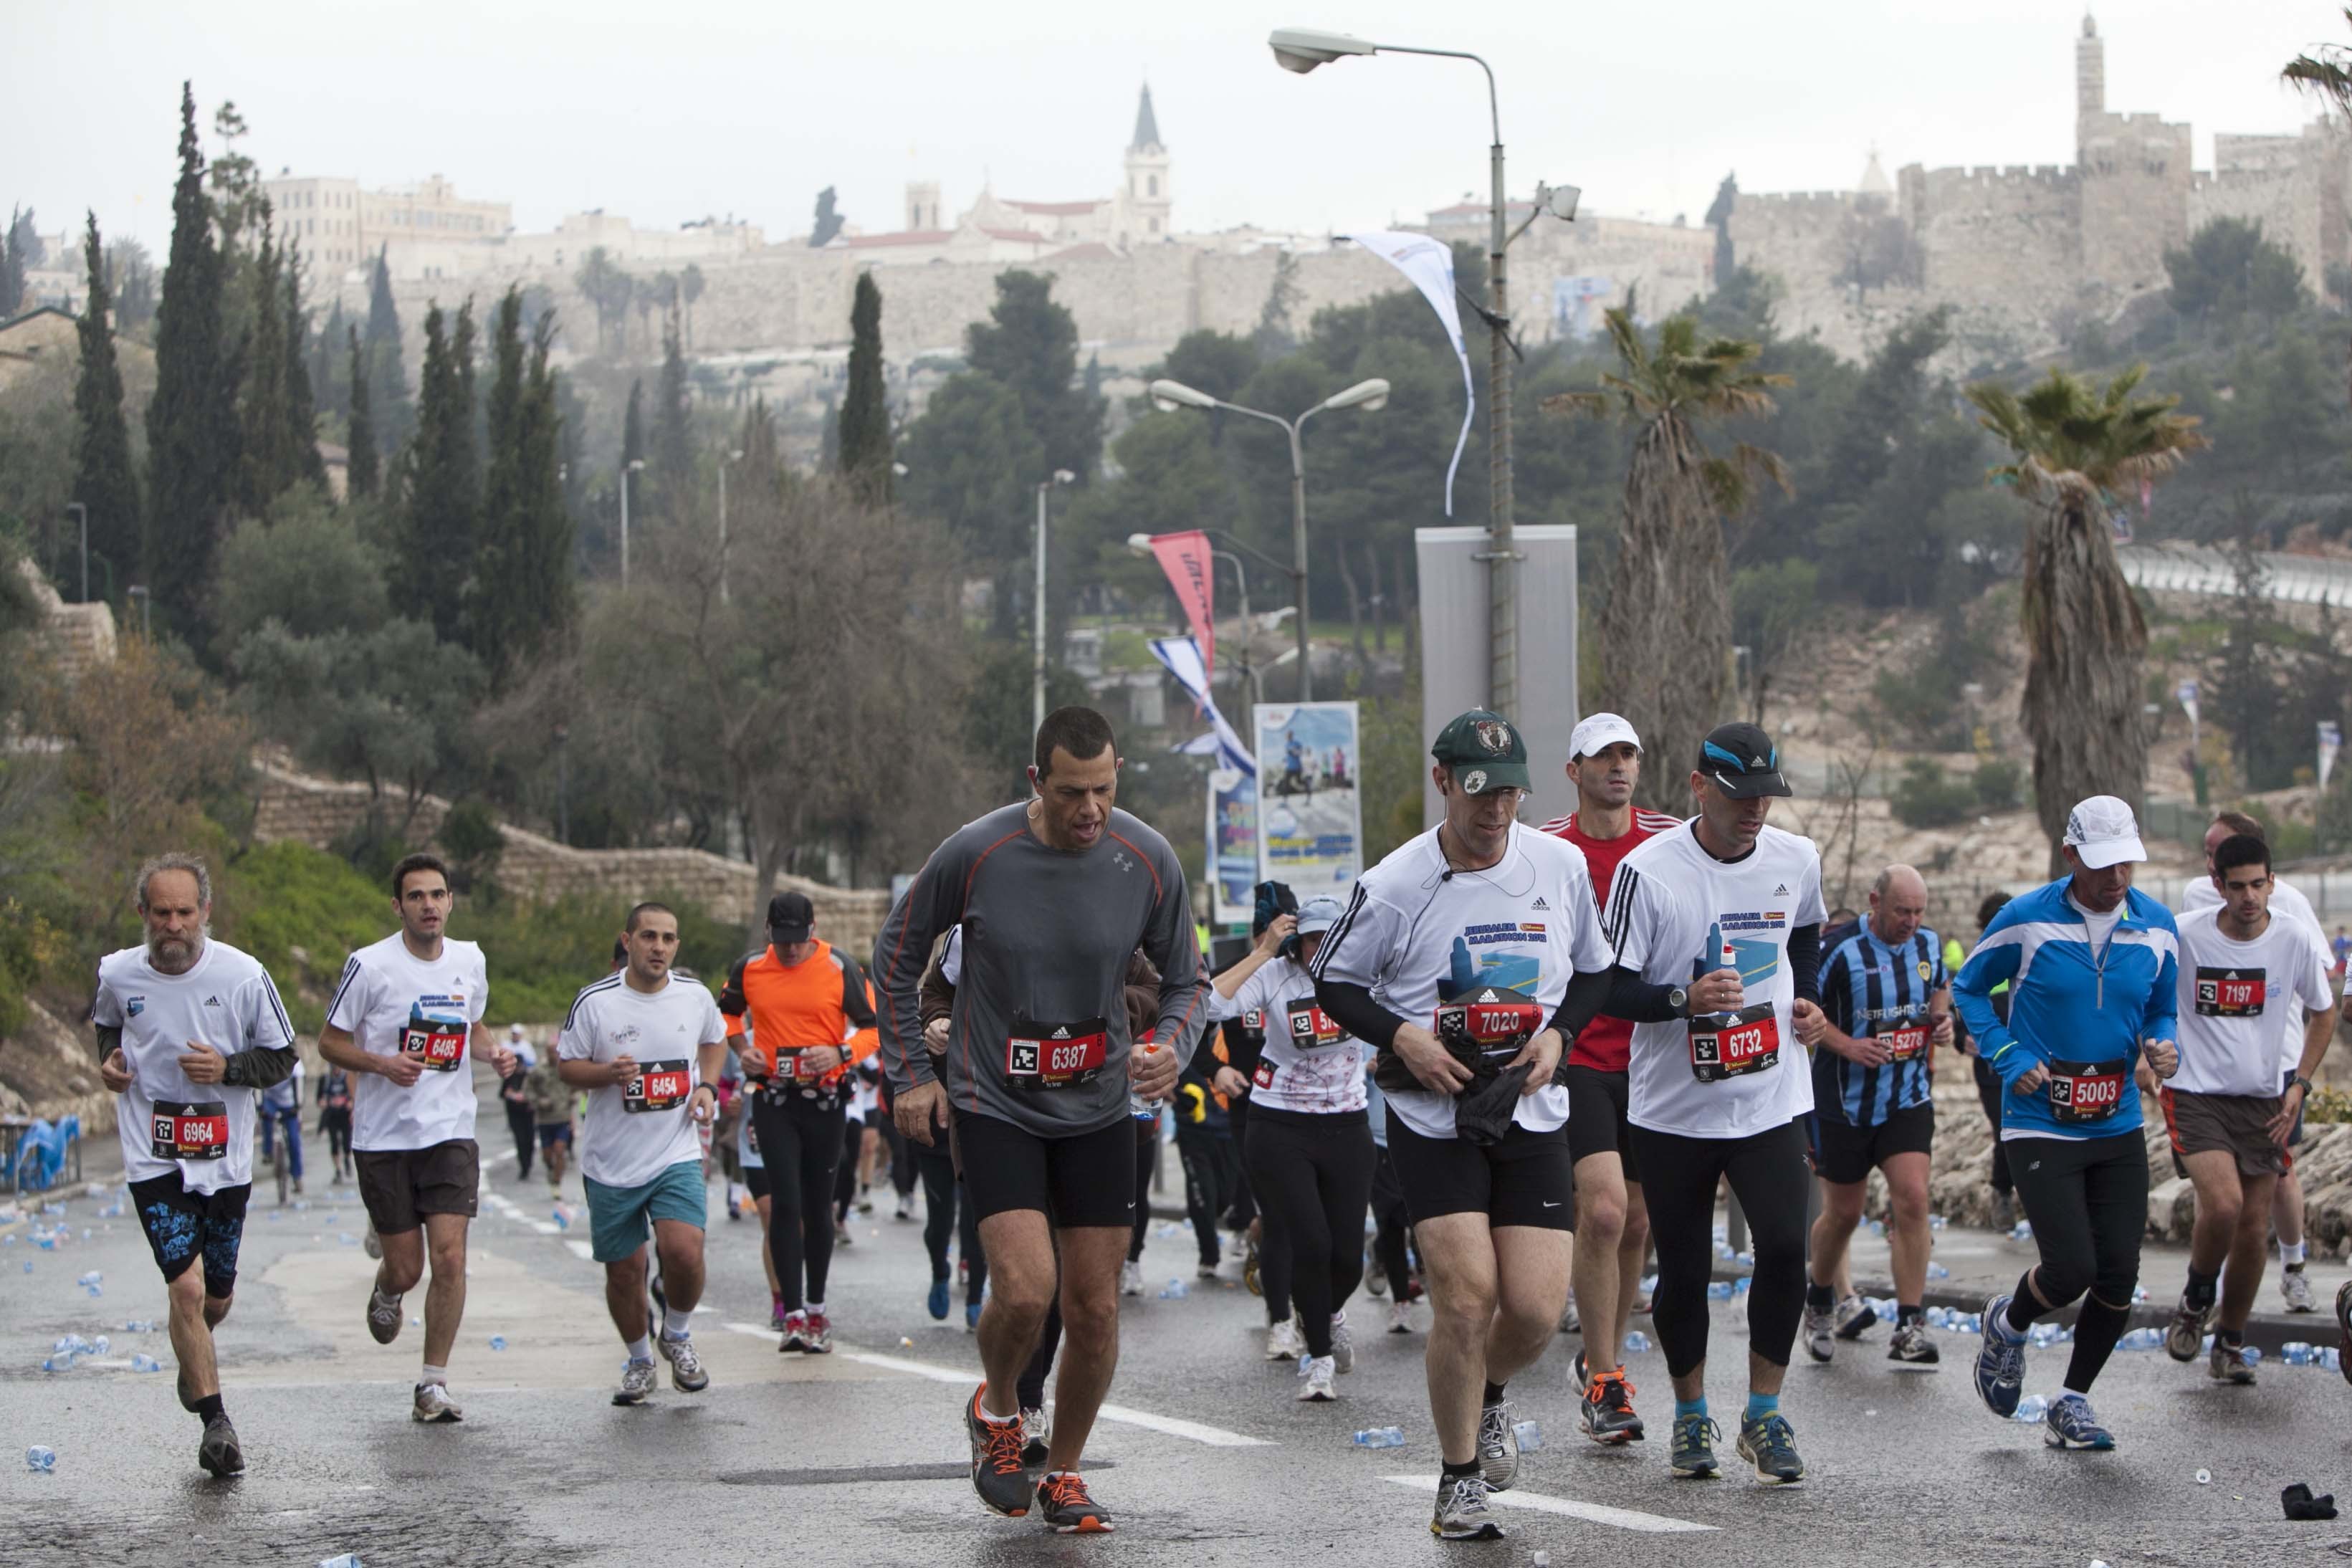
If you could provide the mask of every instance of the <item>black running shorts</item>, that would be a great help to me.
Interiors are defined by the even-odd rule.
[[[953,1111],[955,1151],[970,1200],[980,1220],[1005,1211],[1028,1210],[1044,1213],[1055,1229],[1103,1226],[1129,1229],[1135,1220],[1137,1135],[1125,1113],[1101,1130],[1073,1135],[1045,1138],[987,1114],[958,1109]]]
[[[477,1215],[479,1181],[478,1150],[475,1140],[450,1140],[418,1150],[354,1151],[353,1158],[361,1197],[379,1236],[399,1235],[418,1229],[426,1215],[446,1214],[473,1217]]]
[[[165,1174],[129,1184],[128,1192],[161,1273],[168,1284],[201,1259],[206,1295],[226,1300],[234,1291],[242,1231],[251,1190],[249,1182],[206,1194],[185,1189],[182,1172],[175,1168]]]
[[[1927,1154],[1931,1151],[1935,1121],[1933,1103],[1927,1102],[1894,1111],[1876,1126],[1855,1126],[1818,1111],[1810,1119],[1814,1171],[1824,1180],[1840,1185],[1865,1182],[1870,1171],[1892,1155],[1908,1152]]]
[[[1484,1213],[1492,1226],[1521,1226],[1574,1231],[1573,1170],[1566,1128],[1538,1133],[1514,1123],[1499,1144],[1481,1146],[1461,1139],[1434,1139],[1419,1134],[1402,1121],[1392,1103],[1387,1110],[1388,1152],[1412,1219],[1416,1223],[1456,1213]]]
[[[1568,1134],[1571,1162],[1579,1163],[1591,1155],[1614,1152],[1619,1155],[1625,1181],[1637,1184],[1641,1178],[1630,1135],[1629,1108],[1629,1075],[1571,1064],[1565,1070],[1565,1081],[1571,1100]]]

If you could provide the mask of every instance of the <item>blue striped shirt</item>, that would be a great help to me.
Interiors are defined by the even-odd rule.
[[[1939,938],[1925,927],[1894,948],[1877,940],[1866,919],[1832,931],[1823,940],[1824,954],[1820,983],[1822,1005],[1831,1023],[1843,1033],[1860,1039],[1906,1027],[1929,1027],[1929,997],[1951,984]],[[1858,1126],[1878,1126],[1893,1113],[1930,1101],[1929,1053],[1922,1042],[1914,1056],[1882,1067],[1859,1065],[1823,1047],[1814,1059],[1815,1105],[1822,1117]]]

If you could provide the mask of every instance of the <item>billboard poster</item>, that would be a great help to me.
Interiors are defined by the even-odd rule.
[[[1359,713],[1355,700],[1254,705],[1252,732],[1258,766],[1256,780],[1260,879],[1286,882],[1301,900],[1322,893],[1345,898],[1362,868]]]
[[[1216,927],[1248,926],[1254,916],[1254,887],[1258,878],[1257,805],[1255,778],[1238,770],[1218,769],[1209,774],[1208,792],[1207,848],[1212,896],[1211,923]]]

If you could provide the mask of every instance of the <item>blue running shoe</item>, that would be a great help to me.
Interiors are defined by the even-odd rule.
[[[965,1310],[965,1317],[967,1331],[975,1331],[982,1314],[982,1303],[975,1301],[968,1304]]]
[[[1737,1444],[1737,1453],[1754,1466],[1759,1479],[1769,1483],[1785,1485],[1801,1482],[1806,1469],[1794,1444],[1792,1430],[1788,1421],[1777,1412],[1755,1421],[1743,1420]]]
[[[932,1281],[928,1294],[927,1306],[930,1316],[936,1321],[945,1321],[950,1309],[950,1280],[943,1279]]]
[[[1703,1415],[1677,1415],[1673,1421],[1670,1473],[1679,1479],[1714,1479],[1719,1474],[1719,1466],[1711,1444],[1721,1437],[1721,1429],[1713,1420]]]
[[[2116,1444],[2112,1434],[2100,1425],[2087,1400],[2079,1394],[2063,1394],[2050,1405],[2045,1421],[2045,1441],[2048,1446],[2063,1449],[2114,1450]]]
[[[2005,1317],[2011,1297],[2000,1293],[1990,1300],[1983,1310],[1980,1349],[1974,1370],[1974,1384],[1989,1411],[2005,1419],[2012,1417],[2019,1405],[2025,1365],[2025,1342],[2022,1336],[2015,1336]]]

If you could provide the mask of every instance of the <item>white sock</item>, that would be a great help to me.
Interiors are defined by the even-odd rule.
[[[824,1302],[811,1301],[806,1306],[806,1311],[811,1317],[823,1315],[825,1310]]]
[[[425,1363],[422,1368],[419,1382],[420,1386],[425,1384],[439,1384],[446,1388],[446,1368]]]
[[[628,1342],[626,1348],[632,1361],[650,1363],[653,1358],[649,1340],[643,1335],[635,1340]]]
[[[2306,1244],[2301,1243],[2290,1245],[2282,1241],[2279,1245],[2279,1251],[2282,1263],[2287,1265],[2299,1265],[2305,1262]]]
[[[691,1309],[681,1309],[675,1306],[667,1306],[664,1310],[663,1332],[667,1339],[682,1340],[688,1337],[690,1327]]]
[[[2087,1392],[2074,1389],[2070,1386],[2063,1386],[2062,1390],[2062,1398],[2069,1397],[2081,1399],[2087,1403]]]

